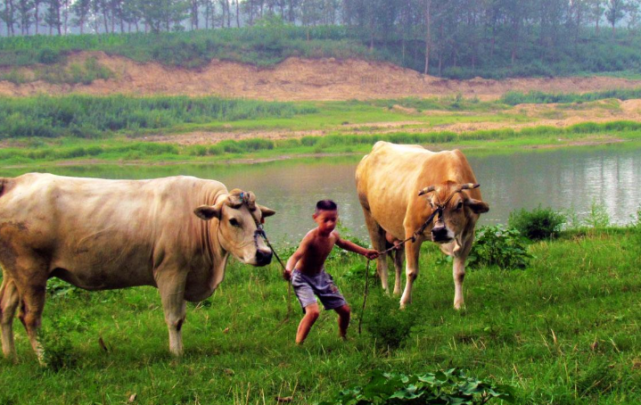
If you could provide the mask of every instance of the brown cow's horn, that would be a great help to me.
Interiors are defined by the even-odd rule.
[[[461,185],[460,190],[464,190],[473,189],[480,187],[480,184],[470,183],[465,184]]]
[[[435,186],[429,186],[419,191],[418,196],[421,196],[428,193],[435,191]]]

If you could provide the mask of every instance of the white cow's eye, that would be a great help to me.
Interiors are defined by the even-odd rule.
[[[229,222],[232,226],[239,227],[240,225],[237,219],[233,218],[232,217],[229,221]]]

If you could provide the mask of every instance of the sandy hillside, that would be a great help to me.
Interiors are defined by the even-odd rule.
[[[496,99],[509,90],[527,91],[536,90],[547,92],[587,92],[611,89],[641,87],[641,80],[631,80],[603,77],[510,79],[499,81],[476,78],[471,80],[446,80],[425,75],[387,63],[358,60],[338,60],[331,58],[317,60],[290,58],[272,68],[259,68],[239,63],[214,60],[205,67],[198,69],[167,68],[157,63],[138,63],[122,57],[108,55],[102,52],[79,52],[68,58],[67,64],[79,63],[91,56],[97,57],[98,61],[115,73],[115,78],[107,80],[98,80],[89,85],[56,85],[39,81],[18,85],[5,81],[0,81],[0,95],[11,96],[25,96],[39,94],[59,94],[76,93],[100,95],[119,93],[143,95],[157,94],[198,96],[211,95],[270,100],[336,100],[386,98],[417,96],[423,97],[461,94],[467,97],[477,96],[481,99]],[[26,77],[33,77],[33,68],[20,68],[19,73]],[[8,73],[10,69],[0,67],[0,73]]]

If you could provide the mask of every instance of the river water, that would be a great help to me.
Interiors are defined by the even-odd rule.
[[[631,222],[641,204],[641,149],[618,146],[587,148],[569,148],[556,150],[517,152],[512,154],[486,155],[466,154],[481,186],[483,198],[490,206],[490,212],[483,215],[480,224],[507,223],[510,212],[521,208],[530,209],[540,206],[572,212],[575,218],[586,219],[595,205],[605,208],[612,223],[622,224]],[[311,216],[317,199],[331,198],[338,203],[340,219],[347,232],[364,239],[367,233],[355,191],[354,172],[360,157],[316,158],[255,164],[138,166],[123,165],[115,166],[59,167],[47,169],[51,173],[72,176],[139,179],[179,175],[190,175],[222,181],[229,189],[238,188],[255,192],[260,203],[276,210],[278,214],[268,220],[266,228],[272,240],[296,242],[314,225]],[[0,170],[1,175],[20,175],[14,168],[10,173]]]

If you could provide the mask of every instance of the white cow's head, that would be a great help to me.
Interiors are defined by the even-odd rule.
[[[427,195],[427,201],[432,211],[441,211],[433,218],[433,226],[431,230],[432,240],[437,243],[448,243],[455,240],[460,244],[460,235],[467,229],[474,226],[480,214],[485,213],[489,211],[489,205],[479,199],[471,198],[470,193],[477,194],[480,199],[480,193],[474,189],[478,187],[478,184],[458,184],[451,182],[447,183],[431,186],[420,191],[419,195]]]
[[[206,221],[215,219],[212,223],[212,230],[217,233],[219,243],[224,250],[231,253],[243,263],[258,266],[263,266],[271,263],[272,251],[266,245],[261,235],[259,225],[264,222],[264,218],[276,214],[273,210],[256,204],[253,192],[245,192],[235,188],[228,195],[219,197],[215,205],[204,205],[195,209],[194,213],[200,218]]]

